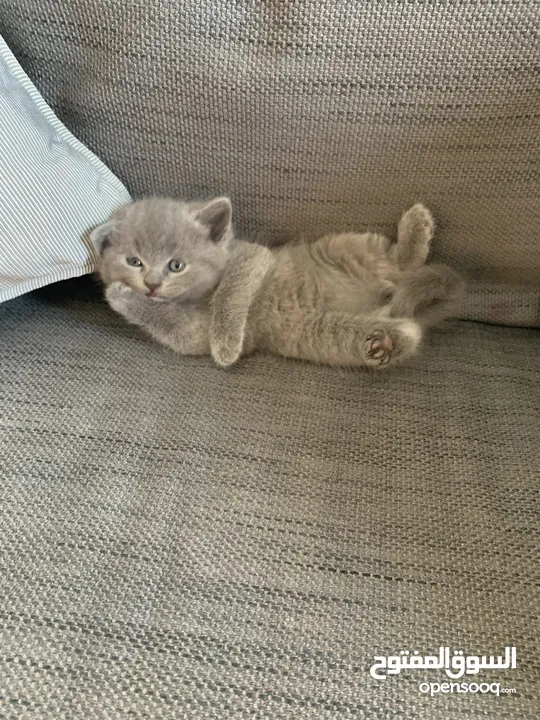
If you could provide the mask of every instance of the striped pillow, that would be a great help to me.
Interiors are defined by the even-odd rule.
[[[114,209],[130,201],[129,193],[107,167],[69,132],[52,112],[17,62],[4,41],[0,36],[0,303],[42,286],[61,280],[94,272],[96,257],[87,237],[90,228],[105,221]]]

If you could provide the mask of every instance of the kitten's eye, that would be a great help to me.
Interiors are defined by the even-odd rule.
[[[181,260],[171,260],[169,263],[168,267],[170,271],[176,273],[180,272],[185,269],[185,263]]]
[[[143,264],[139,258],[135,256],[131,256],[126,258],[126,260],[127,264],[133,267],[142,267]]]

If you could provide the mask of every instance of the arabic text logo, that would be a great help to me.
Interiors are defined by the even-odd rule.
[[[405,670],[440,670],[444,669],[449,678],[458,679],[465,675],[476,675],[482,670],[500,670],[516,668],[516,647],[505,647],[505,656],[466,656],[462,650],[454,650],[451,657],[449,647],[439,647],[439,656],[433,655],[421,656],[417,651],[400,651],[398,655],[386,656],[374,656],[375,663],[370,667],[370,673],[373,678],[379,680],[387,679],[389,675],[396,675]]]

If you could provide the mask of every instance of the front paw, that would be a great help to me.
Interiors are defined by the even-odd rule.
[[[123,283],[119,282],[115,282],[106,288],[105,296],[107,301],[113,310],[122,314],[126,311],[136,295],[136,294],[130,287]]]
[[[229,337],[225,337],[218,340],[215,336],[211,345],[211,354],[215,362],[222,367],[227,367],[233,365],[241,356],[243,340],[241,334],[238,338]]]
[[[112,283],[107,287],[106,292],[106,297],[114,297],[131,294],[135,291],[128,285],[119,281],[117,281]]]

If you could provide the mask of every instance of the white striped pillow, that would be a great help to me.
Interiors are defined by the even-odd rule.
[[[129,202],[130,196],[122,184],[101,161],[71,134],[52,112],[11,53],[4,40],[0,36],[0,303],[44,285],[95,271],[96,258],[88,237],[88,230],[106,220],[114,209]]]

